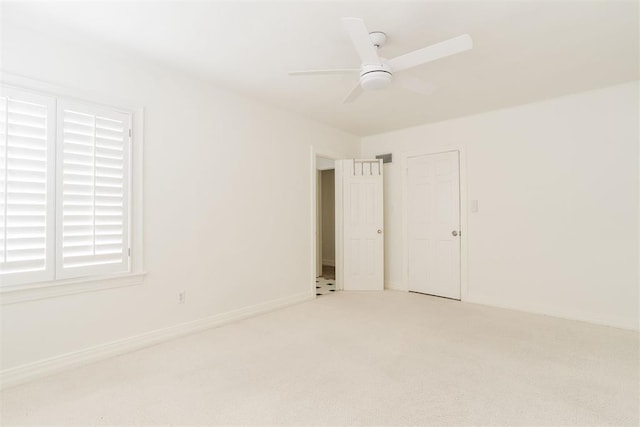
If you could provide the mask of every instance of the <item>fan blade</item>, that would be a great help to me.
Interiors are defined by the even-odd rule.
[[[428,83],[409,74],[401,73],[394,76],[399,85],[408,90],[426,96],[430,95],[438,89],[435,85]]]
[[[350,37],[364,65],[365,64],[380,64],[381,62],[376,49],[372,42],[363,20],[358,18],[342,18],[342,22]]]
[[[466,34],[405,54],[389,60],[388,63],[393,71],[400,71],[455,54],[472,49],[473,45],[472,38]]]
[[[350,68],[346,69],[324,69],[310,70],[292,71],[287,74],[292,76],[305,75],[319,75],[342,74],[348,74],[361,71],[359,68]]]
[[[355,101],[363,91],[361,87],[359,81],[358,83],[351,91],[343,101],[343,104],[349,103]]]

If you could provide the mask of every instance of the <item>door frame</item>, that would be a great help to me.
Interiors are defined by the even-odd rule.
[[[402,182],[402,272],[403,289],[409,291],[409,283],[408,270],[409,266],[408,251],[408,199],[408,158],[437,154],[448,152],[457,151],[459,159],[460,211],[460,301],[467,301],[469,293],[468,272],[468,236],[469,232],[468,221],[468,172],[467,174],[468,163],[466,145],[455,145],[453,144],[436,146],[415,151],[404,152],[400,154]]]
[[[310,211],[311,218],[310,225],[311,248],[310,267],[311,278],[310,280],[312,296],[316,298],[316,266],[318,258],[318,237],[317,235],[318,225],[317,221],[318,217],[318,174],[316,162],[316,158],[319,157],[335,160],[343,159],[345,156],[335,152],[318,151],[311,145],[310,158],[311,169],[310,180],[311,208]],[[335,226],[335,252],[336,290],[342,290],[342,249],[338,240],[342,235],[342,219],[340,215],[342,208],[342,193],[337,191],[338,187],[336,184],[335,201],[334,207],[336,215]],[[335,183],[338,183],[338,170],[334,168],[335,172]]]
[[[316,239],[316,265],[315,272],[316,278],[319,271],[322,275],[322,252],[323,238],[322,234],[323,232],[322,221],[318,221],[318,218],[322,216],[322,171],[316,169],[316,231],[315,237]]]

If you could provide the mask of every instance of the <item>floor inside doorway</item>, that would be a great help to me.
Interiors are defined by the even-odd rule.
[[[335,267],[333,266],[323,265],[322,272],[322,276],[316,278],[316,296],[320,296],[330,294],[336,292],[335,279]]]

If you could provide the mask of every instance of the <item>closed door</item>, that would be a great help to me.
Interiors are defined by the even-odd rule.
[[[343,290],[384,290],[383,217],[383,185],[382,160],[341,160],[340,165],[343,193],[343,231],[344,235],[343,280]]]
[[[459,153],[454,151],[408,158],[407,168],[408,180],[407,229],[408,251],[408,284],[411,291],[460,300],[460,200],[459,177]]]

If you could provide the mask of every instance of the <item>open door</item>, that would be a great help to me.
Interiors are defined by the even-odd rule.
[[[336,227],[337,233],[336,243],[337,251],[336,256],[343,262],[337,263],[337,279],[344,290],[384,290],[383,191],[383,175],[382,160],[337,160],[335,164],[336,194],[336,223],[343,227]]]

